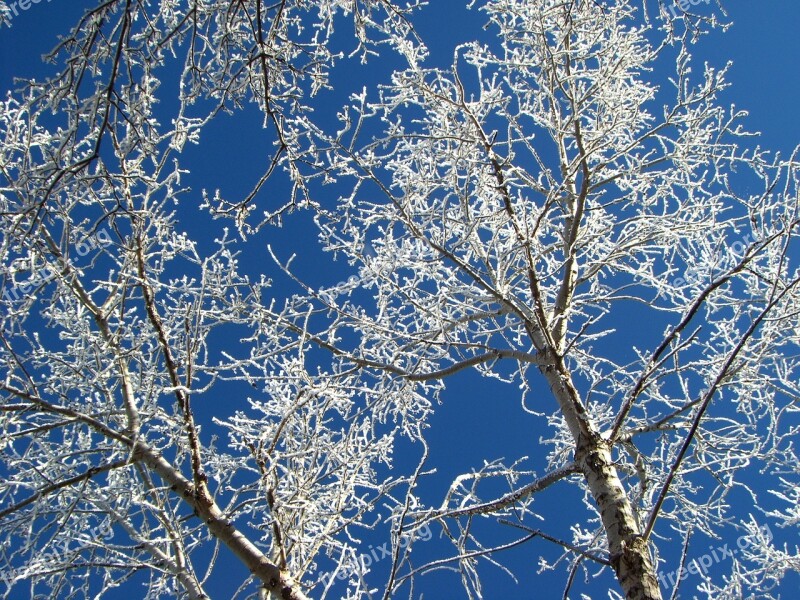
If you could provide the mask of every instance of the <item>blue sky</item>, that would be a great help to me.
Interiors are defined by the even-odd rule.
[[[720,65],[733,60],[728,79],[732,84],[721,100],[749,111],[748,128],[761,133],[760,145],[787,154],[800,142],[800,119],[798,115],[800,44],[797,31],[800,26],[800,3],[787,0],[729,0],[725,5],[734,24],[727,33],[716,31],[701,40],[695,53],[696,60]],[[543,454],[546,450],[538,446],[538,434],[532,434],[534,419],[520,414],[518,396],[498,383],[481,381],[476,375],[467,375],[451,382],[432,422],[431,467],[438,468],[438,475],[425,481],[420,492],[425,500],[438,505],[453,477],[489,460]],[[188,148],[185,163],[196,171],[191,180],[194,189],[220,187],[230,195],[245,193],[263,166],[263,148],[269,137],[253,129],[253,120],[225,117],[211,127],[202,150]],[[13,27],[0,27],[0,90],[9,90],[14,76],[41,76],[40,56],[51,48],[66,24],[74,22],[84,7],[96,4],[87,0],[44,0],[13,17]],[[518,575],[518,584],[497,569],[487,568],[483,571],[493,590],[488,598],[560,598],[564,573],[536,575],[539,554],[554,558],[559,553],[545,542],[535,541],[509,552],[504,561]],[[449,66],[454,44],[472,40],[476,34],[489,41],[491,34],[483,31],[484,16],[476,10],[466,11],[454,0],[433,0],[417,20],[419,34],[430,45],[432,65]],[[376,84],[388,75],[385,64],[375,62],[363,67],[354,64],[339,71],[333,80],[338,92],[329,95],[332,105],[353,90],[340,90],[357,79],[355,89]],[[423,586],[414,593],[417,598],[423,591],[426,598],[462,598],[455,576],[442,574],[423,579]],[[270,229],[262,235],[277,250],[304,235],[313,244],[302,215],[282,229]],[[317,273],[318,257],[311,249],[298,257],[298,269],[331,284],[339,275],[336,266],[325,265],[326,273]],[[560,496],[556,487],[543,501],[563,511],[583,509]],[[597,581],[578,588],[601,598],[600,591],[616,584],[607,572]],[[230,597],[228,583],[217,579],[209,590],[213,598]],[[198,412],[207,418],[219,410],[232,412],[241,406],[198,407]],[[419,545],[420,556],[433,558],[437,545],[435,541]],[[696,12],[720,12],[713,1],[696,7]],[[787,595],[798,588],[798,576],[791,577],[785,586]],[[264,264],[264,257],[252,257],[250,267],[256,270]],[[378,562],[373,580],[377,587],[384,579]],[[232,560],[229,567],[239,580],[244,573]],[[202,231],[203,223],[186,222],[186,229]],[[384,541],[364,539],[365,550]],[[487,399],[494,404],[494,410],[485,411]],[[553,528],[565,532],[569,521]],[[235,165],[236,177],[229,170]]]

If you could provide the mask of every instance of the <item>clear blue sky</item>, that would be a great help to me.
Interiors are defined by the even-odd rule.
[[[715,32],[701,40],[694,56],[720,66],[729,60],[735,62],[728,77],[732,84],[722,101],[750,111],[749,129],[762,132],[761,146],[788,153],[800,142],[800,119],[798,115],[800,47],[800,2],[789,0],[726,0],[726,6],[735,25],[726,33]],[[514,458],[546,452],[537,446],[538,436],[531,433],[534,420],[520,417],[518,396],[497,383],[480,381],[476,376],[467,376],[453,381],[433,422],[430,466],[438,468],[440,475],[426,482],[420,491],[426,500],[437,505],[454,475],[481,465],[485,459]],[[0,27],[0,89],[9,90],[13,76],[41,76],[40,56],[51,48],[66,24],[74,22],[86,6],[98,4],[88,0],[41,0],[13,19],[13,28]],[[230,194],[248,192],[252,179],[233,177],[230,169],[234,164],[242,173],[257,173],[263,165],[263,144],[267,138],[253,133],[252,122],[227,119],[212,127],[210,137],[215,143],[204,145],[187,164],[198,173],[192,179],[195,189],[221,187]],[[491,599],[560,598],[564,581],[564,573],[536,575],[537,557],[541,552],[553,559],[558,553],[544,542],[536,541],[509,553],[505,560],[519,578],[519,585],[498,570],[485,569],[486,583],[492,583]],[[418,31],[432,49],[432,60],[443,66],[451,62],[453,44],[471,39],[476,33],[487,37],[480,26],[485,19],[476,11],[466,12],[456,0],[432,0],[418,21]],[[414,597],[424,592],[426,598],[456,599],[464,597],[454,577],[441,575],[425,579]],[[270,230],[269,241],[276,247],[297,235],[302,225],[302,217],[282,231]],[[359,71],[359,85],[369,85],[387,76],[386,69],[374,63]],[[231,591],[223,581],[215,581],[210,591],[213,598],[228,598]],[[602,589],[615,582],[607,575],[591,590],[594,598],[606,597]],[[313,275],[315,258],[313,254],[298,257],[299,266]],[[786,599],[799,587],[797,576],[787,581]],[[709,4],[700,4],[695,11],[719,12],[714,0]],[[373,582],[378,586],[385,580],[378,564]],[[427,550],[420,544],[420,555],[434,553],[435,541]],[[557,505],[561,500],[551,492],[545,501]],[[339,78],[344,86],[353,77],[346,73]],[[244,573],[232,561],[231,573]],[[337,277],[336,271],[329,271],[319,277]],[[487,400],[495,405],[495,410],[484,410]],[[253,268],[263,263],[263,257],[253,261]]]

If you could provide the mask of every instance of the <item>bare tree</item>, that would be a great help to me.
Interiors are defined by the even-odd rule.
[[[459,45],[449,69],[426,68],[426,48],[412,26],[417,7],[383,0],[171,1],[154,6],[134,0],[107,0],[90,10],[54,50],[52,79],[22,82],[0,114],[3,277],[0,526],[7,598],[26,585],[33,597],[101,597],[145,570],[148,597],[204,598],[223,545],[253,574],[232,596],[375,598],[359,550],[359,533],[386,524],[388,577],[377,596],[412,595],[426,572],[454,568],[469,598],[493,597],[482,565],[502,567],[502,551],[535,539],[560,550],[567,598],[581,572],[612,571],[618,583],[610,597],[654,600],[676,585],[659,574],[684,568],[697,532],[713,538],[735,523],[750,540],[725,578],[702,571],[698,590],[711,598],[740,598],[746,590],[767,594],[789,570],[800,571],[800,554],[763,533],[771,526],[797,528],[798,462],[792,439],[797,434],[800,302],[796,236],[800,222],[797,163],[750,146],[738,112],[717,105],[726,69],[692,73],[691,43],[716,21],[688,14],[675,20],[658,4],[582,0],[488,0],[482,8],[496,42]],[[431,476],[426,427],[451,378],[468,369],[501,381],[541,426],[530,434],[536,460],[489,461],[454,479],[441,503],[426,505],[417,488]],[[205,193],[200,202],[184,182],[193,165],[181,155],[222,112],[241,113],[254,102],[275,144],[251,192],[240,199]],[[259,234],[302,210],[312,215],[322,251],[345,260],[350,275],[334,286],[308,280],[292,267],[293,247],[263,248]],[[377,89],[356,89],[334,124],[313,112],[345,45],[365,61],[399,55],[406,64]],[[413,540],[434,526],[453,544],[423,565],[411,561]],[[557,492],[584,502],[588,517],[543,514],[534,499]],[[646,319],[623,353],[614,332],[634,304]],[[419,461],[407,471],[391,466],[398,443],[418,448]],[[253,275],[240,265],[243,252],[264,254],[275,265]],[[755,500],[746,522],[729,496],[743,490]],[[769,489],[785,509],[759,508],[755,487]],[[191,223],[206,217],[213,241],[192,237]],[[270,275],[295,285],[287,292],[272,285]],[[683,547],[678,565],[667,547]],[[218,221],[232,218],[238,237]],[[650,77],[670,65],[673,77]],[[214,420],[196,417],[198,402]],[[205,433],[221,427],[227,440]]]

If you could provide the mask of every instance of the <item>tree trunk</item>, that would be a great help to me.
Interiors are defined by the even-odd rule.
[[[576,443],[575,460],[586,479],[590,491],[597,505],[607,537],[611,564],[614,569],[618,580],[628,600],[662,600],[654,566],[650,556],[647,541],[643,538],[630,503],[618,474],[613,464],[608,444],[597,431],[586,411],[577,390],[573,385],[563,360],[557,359],[555,365],[541,368],[560,407]]]
[[[302,590],[298,582],[294,581],[290,575],[268,560],[266,556],[239,531],[220,509],[205,489],[197,490],[194,485],[163,458],[160,454],[145,443],[135,441],[134,458],[143,462],[167,482],[173,491],[184,499],[193,509],[199,518],[205,522],[210,532],[221,542],[228,547],[263,585],[263,589],[273,597],[282,600],[309,600]]]
[[[611,454],[606,441],[594,435],[592,439],[580,439],[576,452],[576,462],[586,478],[590,490],[599,510],[608,541],[611,562],[619,582],[628,600],[658,600],[662,598],[649,551],[647,542],[641,535],[638,524],[611,458]]]

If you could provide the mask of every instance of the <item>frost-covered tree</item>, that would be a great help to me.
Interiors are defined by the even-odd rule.
[[[717,21],[687,14],[675,19],[657,2],[578,0],[489,0],[481,5],[489,31],[454,49],[451,68],[430,68],[414,23],[420,7],[390,0],[164,0],[104,0],[89,11],[52,52],[52,77],[21,82],[0,113],[3,313],[0,319],[0,533],[5,597],[103,597],[145,570],[146,597],[205,598],[223,545],[253,574],[230,596],[386,598],[413,594],[428,572],[452,567],[468,598],[494,598],[485,565],[502,568],[503,550],[519,544],[557,549],[563,576],[565,598],[584,574],[607,573],[610,598],[659,599],[676,584],[660,575],[684,569],[696,535],[717,539],[733,525],[749,540],[736,559],[699,574],[698,592],[715,599],[769,592],[788,571],[800,571],[799,550],[776,542],[772,531],[797,531],[800,472],[793,438],[798,432],[800,308],[798,163],[752,147],[737,111],[718,106],[726,69],[692,72],[691,44]],[[451,379],[470,371],[502,381],[521,411],[541,425],[530,433],[530,456],[483,463],[453,480],[448,493],[432,506],[418,493],[436,460],[427,449],[428,424]],[[188,189],[187,143],[201,143],[208,124],[226,114],[250,119],[255,105],[273,145],[251,192],[237,199]],[[357,60],[402,62],[376,89],[355,89],[334,120],[323,115],[331,76],[349,51]],[[320,248],[263,246],[263,232],[311,214]],[[385,532],[387,578],[377,591],[358,546],[365,532]],[[304,252],[335,259],[342,283],[323,284],[293,267],[291,254]],[[435,558],[412,562],[413,541],[432,528],[444,534]],[[537,501],[551,493],[585,504],[585,513],[544,513]],[[766,488],[783,508],[761,508],[754,500]],[[487,412],[495,409],[491,400],[448,398]],[[742,493],[754,499],[746,520],[733,501]],[[262,273],[248,273],[242,257],[261,256]],[[617,336],[633,306],[641,324]],[[417,463],[395,454],[417,451]]]

